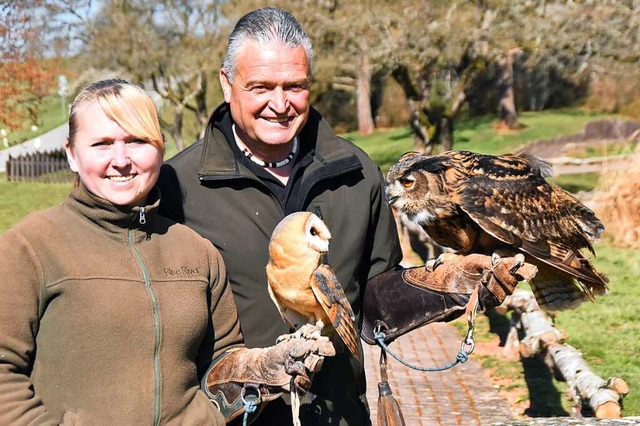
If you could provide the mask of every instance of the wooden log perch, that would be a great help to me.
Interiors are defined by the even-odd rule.
[[[522,337],[519,346],[520,355],[526,358],[530,358],[541,352],[546,346],[559,341],[565,336],[555,328],[547,315],[539,307],[532,292],[517,289],[512,295],[507,297],[501,307],[501,312],[513,311],[511,320],[512,326],[512,331],[508,340],[512,340],[518,336],[517,329],[521,330]]]
[[[595,412],[595,417],[611,419],[621,417],[621,400],[629,391],[629,387],[623,379],[614,377],[604,380],[592,372],[579,351],[569,345],[560,343],[566,336],[554,326],[548,315],[541,310],[535,300],[533,293],[518,289],[503,302],[502,311],[512,310],[512,325],[520,330],[520,355],[525,358],[536,356],[542,357],[553,372],[556,379],[567,383],[569,397],[577,404],[582,405],[586,404]]]
[[[548,355],[553,361],[553,365],[558,375],[566,380],[569,387],[581,401],[588,403],[597,418],[621,418],[621,407],[619,402],[629,391],[628,385],[621,378],[611,378],[606,381],[592,372],[579,351],[569,345],[554,343],[545,349]]]

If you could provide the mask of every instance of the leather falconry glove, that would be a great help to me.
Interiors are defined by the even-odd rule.
[[[325,356],[335,356],[335,350],[328,338],[320,335],[319,327],[307,323],[295,333],[281,336],[276,345],[266,348],[245,348],[231,349],[213,361],[202,382],[202,389],[209,398],[220,410],[228,423],[245,412],[245,403],[250,400],[258,404],[258,410],[250,417],[255,417],[266,402],[273,400],[290,391],[292,378],[298,392],[302,394],[306,393],[311,386],[313,374],[320,370]]]
[[[513,292],[519,281],[531,279],[537,272],[537,268],[533,265],[525,263],[522,255],[501,258],[477,254],[463,255],[445,253],[434,261],[429,262],[424,266],[404,269],[399,267],[380,274],[368,281],[364,295],[362,337],[364,341],[372,345],[376,344],[374,331],[378,326],[384,334],[384,341],[388,343],[401,336],[419,327],[435,321],[450,321],[462,315],[471,299],[475,299],[474,291],[477,287],[478,311],[487,311],[501,304],[505,297]]]

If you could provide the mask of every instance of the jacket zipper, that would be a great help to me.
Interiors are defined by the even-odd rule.
[[[159,426],[161,401],[161,388],[159,355],[160,343],[160,330],[159,307],[157,296],[151,285],[151,281],[149,277],[148,269],[142,256],[135,245],[134,238],[134,230],[130,229],[128,232],[128,243],[141,270],[143,277],[145,287],[151,299],[152,303],[155,331],[154,360],[155,395],[154,425]],[[140,222],[144,217],[144,210],[141,210]]]
[[[146,224],[146,207],[142,207],[140,208],[139,217],[139,223],[142,225]]]

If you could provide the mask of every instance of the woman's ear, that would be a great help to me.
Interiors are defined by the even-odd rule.
[[[80,172],[79,171],[79,168],[76,161],[72,146],[70,145],[69,140],[65,140],[65,149],[67,157],[67,160],[71,170],[76,173]]]

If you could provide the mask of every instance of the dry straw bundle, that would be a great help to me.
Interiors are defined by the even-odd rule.
[[[640,248],[640,155],[636,155],[632,167],[626,170],[618,172],[613,172],[603,175],[601,179],[601,186],[607,189],[598,192],[592,199],[592,205],[594,210],[604,223],[605,227],[605,232],[616,246],[635,248]]]

